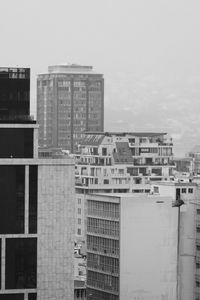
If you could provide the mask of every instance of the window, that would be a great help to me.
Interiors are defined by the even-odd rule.
[[[193,193],[193,189],[191,188],[189,188],[188,191],[188,193]]]
[[[196,268],[199,269],[200,267],[200,263],[198,261],[196,264]]]
[[[78,228],[77,233],[79,235],[81,235],[81,230],[82,229]]]
[[[6,248],[5,279],[5,283],[6,289],[17,289],[32,288],[36,288],[37,278],[37,238],[6,238]]]
[[[81,220],[82,219],[78,218],[78,224],[81,225]]]
[[[200,209],[197,209],[196,211],[199,216],[200,214]]]
[[[154,189],[154,193],[159,193],[159,187],[155,186],[152,188]]]
[[[78,204],[81,204],[81,198],[78,198]]]
[[[198,281],[196,281],[196,287],[200,287],[200,282]]]
[[[187,192],[186,188],[182,188],[182,193],[186,193]]]
[[[81,214],[81,208],[78,208],[78,214]]]

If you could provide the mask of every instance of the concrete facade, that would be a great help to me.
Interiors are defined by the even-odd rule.
[[[179,208],[179,246],[178,253],[179,251],[178,260],[178,300],[184,300],[191,299],[200,300],[200,188],[199,184],[191,182],[183,182],[165,183],[163,182],[156,185],[156,190],[158,195],[163,196],[167,196],[174,203],[181,200],[185,203]]]
[[[152,195],[114,194],[87,195],[88,203],[87,251],[88,262],[87,263],[87,284],[88,294],[99,300],[107,299],[110,295],[111,299],[116,300],[121,299],[134,300],[147,300],[156,299],[177,300],[177,262],[178,240],[178,209],[172,207],[172,203],[171,198]],[[102,208],[107,206],[107,211]],[[96,223],[96,228],[91,225]]]

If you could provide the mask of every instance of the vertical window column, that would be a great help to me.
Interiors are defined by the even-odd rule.
[[[29,223],[28,225],[29,221],[29,167],[27,164],[25,167],[25,234],[28,234],[29,230],[28,232]]]

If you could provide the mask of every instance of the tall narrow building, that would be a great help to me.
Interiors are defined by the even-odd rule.
[[[95,73],[91,66],[65,65],[49,66],[47,74],[39,74],[37,80],[37,117],[39,125],[39,147],[45,147],[62,148],[75,152],[83,137],[83,133],[86,131],[94,131],[96,132],[103,131],[104,127],[104,82],[103,75]]]
[[[71,158],[42,159],[38,158],[38,125],[29,116],[29,89],[26,90],[28,99],[15,98],[9,103],[10,96],[14,85],[20,96],[24,94],[24,78],[17,74],[30,74],[30,69],[19,69],[20,72],[8,68],[0,69],[0,75],[3,71],[8,87],[3,106],[1,102],[0,133],[0,188],[1,192],[0,209],[0,300],[40,300],[55,299],[59,300],[72,299],[74,283],[73,278],[73,249],[74,241],[73,237],[74,169],[74,164]],[[4,90],[3,80],[0,79],[0,90]],[[30,78],[25,82],[29,86]]]

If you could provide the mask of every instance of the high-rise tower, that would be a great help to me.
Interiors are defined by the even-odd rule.
[[[47,74],[39,74],[37,81],[37,117],[39,125],[39,146],[44,147],[57,147],[69,150],[72,152],[76,151],[77,147],[81,140],[85,131],[103,131],[104,127],[104,82],[103,75],[95,73],[91,66],[69,65],[59,65],[57,66],[49,66]]]
[[[0,203],[0,300],[22,300],[73,299],[73,249],[74,241],[73,236],[74,170],[74,161],[70,158],[38,159],[38,125],[29,116],[29,101],[30,69],[18,69],[0,68],[0,90],[4,98],[0,98],[0,187],[1,194]]]

